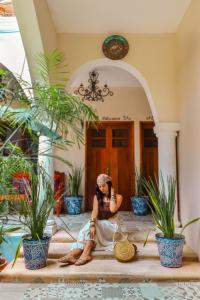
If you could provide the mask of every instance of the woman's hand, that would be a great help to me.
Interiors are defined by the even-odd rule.
[[[95,226],[91,226],[90,229],[90,238],[93,240],[95,236],[96,230]]]

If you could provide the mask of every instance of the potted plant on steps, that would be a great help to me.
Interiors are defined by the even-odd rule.
[[[133,211],[135,215],[140,215],[140,216],[149,214],[148,213],[148,197],[149,196],[145,195],[145,190],[143,184],[143,177],[142,175],[138,173],[137,168],[135,172],[136,182],[136,190],[135,195],[131,197],[131,202]]]
[[[80,184],[81,184],[83,170],[82,167],[73,166],[67,176],[67,188],[68,196],[65,196],[64,199],[65,205],[67,209],[68,213],[68,214],[73,215],[79,214],[81,213],[81,209],[83,197],[79,195]]]
[[[10,190],[6,187],[9,183],[14,170],[18,165],[18,159],[23,159],[25,163],[35,162],[40,159],[45,167],[53,159],[57,159],[67,164],[67,160],[59,155],[52,154],[52,147],[55,146],[59,149],[65,150],[70,146],[84,142],[84,137],[83,130],[85,121],[97,121],[98,117],[92,107],[87,105],[75,95],[66,91],[66,84],[65,80],[67,72],[63,54],[56,50],[49,53],[42,53],[37,55],[37,68],[38,80],[34,81],[30,84],[23,80],[20,75],[18,79],[21,85],[14,89],[9,91],[9,77],[7,78],[8,72],[0,69],[1,75],[3,79],[0,85],[1,92],[0,99],[2,103],[0,107],[0,134],[6,137],[0,148],[0,169],[2,172],[0,178],[0,197],[5,195]],[[49,182],[50,180],[47,175],[40,176],[40,170],[37,174],[30,173],[31,186],[27,184],[25,189],[27,196],[24,202],[17,199],[20,203],[18,211],[20,215],[21,223],[29,229],[30,236],[23,241],[26,267],[30,269],[45,267],[47,254],[48,246],[41,246],[50,238],[44,238],[44,229],[51,210],[54,205],[54,195]],[[32,141],[28,148],[27,154],[20,150],[20,146],[12,145],[12,149],[9,152],[9,156],[4,157],[4,152],[12,140],[13,135],[19,131],[25,132],[26,129],[30,135]],[[7,127],[12,126],[13,130],[6,138]],[[12,159],[12,170],[6,167],[6,163]],[[37,180],[42,177],[44,177],[42,187]],[[36,247],[36,257],[34,257],[34,251],[30,250],[32,246]],[[47,140],[46,147],[44,147],[44,136]],[[40,201],[42,192],[43,190],[43,201]],[[46,172],[50,171],[51,168],[46,168]],[[4,95],[9,95],[9,101]],[[42,260],[37,260],[37,254]],[[29,149],[33,150],[32,148],[36,149],[29,153]],[[34,170],[37,168],[34,163]]]
[[[17,207],[17,212],[19,216],[19,221],[24,227],[28,229],[28,234],[22,237],[23,255],[24,253],[25,267],[28,269],[37,269],[45,267],[47,263],[47,259],[49,246],[51,237],[45,233],[45,229],[47,222],[49,216],[55,204],[55,198],[54,193],[49,177],[41,167],[38,168],[37,174],[30,174],[30,181],[25,181],[25,200],[19,200],[19,204]],[[19,244],[15,259],[13,263],[14,264],[17,257],[20,249],[20,245]]]
[[[155,237],[157,242],[161,265],[165,267],[169,267],[173,268],[182,266],[183,247],[185,240],[183,233],[184,229],[189,225],[199,220],[200,218],[196,218],[190,221],[185,225],[181,229],[180,233],[175,233],[175,222],[174,218],[176,189],[176,183],[175,179],[171,176],[168,177],[165,184],[162,174],[160,176],[160,182],[155,184],[151,178],[149,181],[143,178],[143,184],[148,193],[150,201],[149,206],[151,210],[154,223],[156,227],[154,230],[159,229],[161,233],[156,233]],[[145,245],[147,241],[151,229],[148,233],[146,240],[144,244]]]

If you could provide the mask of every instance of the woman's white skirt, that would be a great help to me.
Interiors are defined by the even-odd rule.
[[[112,251],[113,245],[113,234],[117,231],[118,227],[118,225],[116,221],[102,220],[97,220],[96,222],[95,229],[96,227],[96,232],[95,236],[93,240],[94,241],[96,245],[94,250],[97,251],[104,250],[108,251]],[[86,241],[91,240],[90,235],[90,221],[88,221],[81,229],[78,236],[77,241],[78,242],[73,243],[71,249],[78,249],[76,248],[82,249],[84,248]]]

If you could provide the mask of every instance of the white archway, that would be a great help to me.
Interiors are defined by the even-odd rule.
[[[154,120],[155,124],[159,123],[158,115],[156,110],[154,101],[150,90],[146,80],[144,77],[136,68],[129,64],[123,61],[118,61],[110,60],[106,58],[102,58],[104,59],[98,59],[90,61],[89,62],[82,65],[76,70],[70,79],[68,83],[69,88],[72,85],[79,75],[81,73],[86,71],[88,72],[96,68],[101,67],[116,67],[128,72],[129,73],[139,81],[145,92]]]

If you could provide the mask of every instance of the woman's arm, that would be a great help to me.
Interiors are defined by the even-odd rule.
[[[96,195],[95,195],[93,199],[93,208],[92,212],[91,217],[92,220],[96,220],[98,216],[98,201]]]
[[[122,195],[116,194],[115,196],[115,194],[111,192],[110,207],[110,211],[113,213],[117,212],[121,205],[123,199]]]
[[[95,194],[93,201],[93,208],[91,216],[90,227],[90,238],[93,240],[95,236],[96,231],[95,226],[96,221],[98,214],[98,201],[96,196]]]

